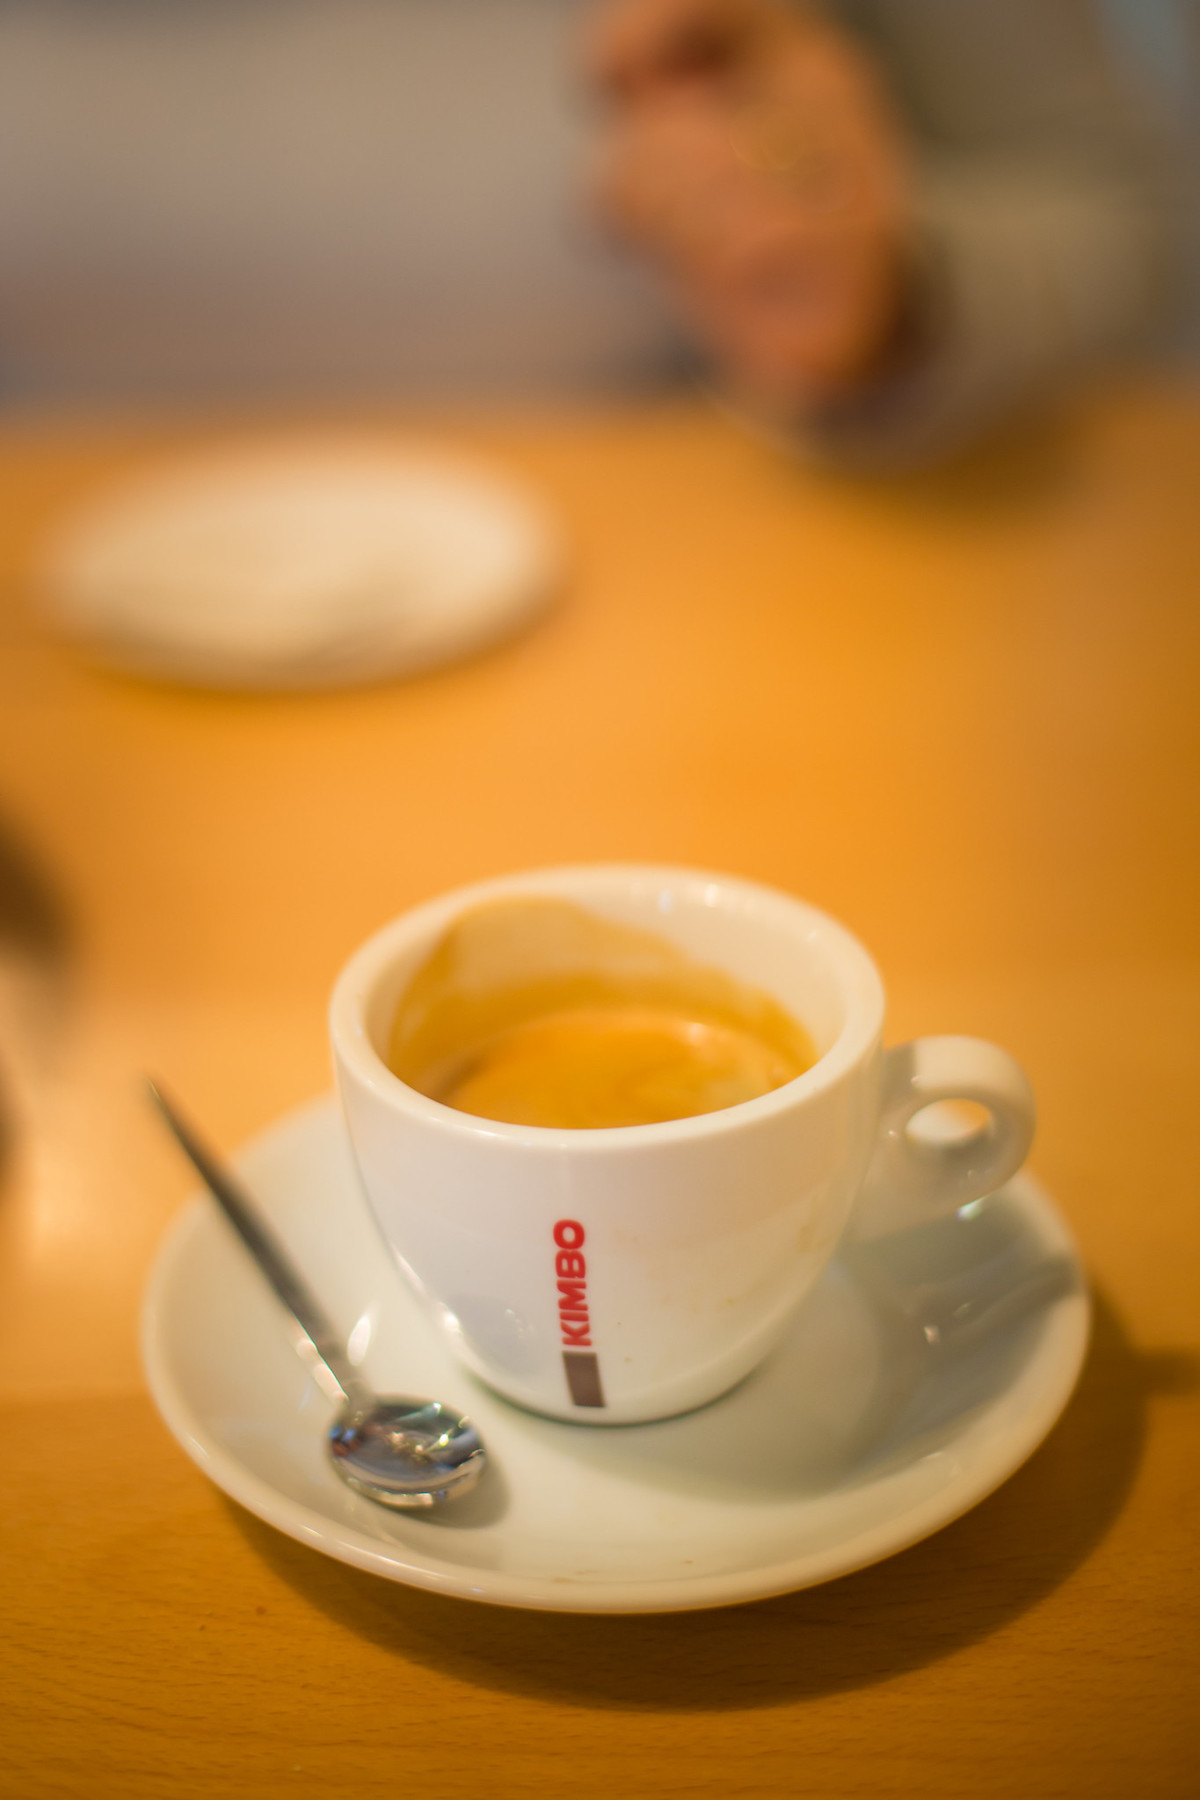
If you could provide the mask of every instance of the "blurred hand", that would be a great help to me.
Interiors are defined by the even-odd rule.
[[[608,102],[599,183],[601,205],[613,223],[660,264],[684,315],[738,384],[763,404],[795,407],[854,391],[886,366],[902,333],[905,310],[906,162],[903,140],[867,60],[846,36],[813,13],[784,0],[610,0],[593,19],[585,52],[589,74]]]

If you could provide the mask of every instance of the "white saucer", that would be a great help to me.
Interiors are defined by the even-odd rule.
[[[315,688],[405,674],[467,654],[522,624],[546,603],[562,561],[561,535],[541,502],[504,473],[402,440],[317,435],[238,445],[178,459],[112,488],[59,522],[41,557],[41,580],[50,617],[104,660],[143,673],[201,685],[261,688]]]
[[[698,1412],[659,1424],[601,1429],[537,1419],[494,1395],[455,1365],[376,1235],[334,1101],[326,1099],[286,1118],[246,1150],[238,1164],[379,1389],[435,1396],[471,1413],[486,1440],[491,1463],[477,1493],[431,1517],[391,1514],[346,1488],[326,1464],[322,1437],[333,1410],[296,1355],[286,1316],[211,1201],[199,1199],[177,1221],[160,1252],[146,1299],[143,1346],[152,1394],[174,1436],[210,1478],[249,1511],[316,1550],[397,1581],[481,1601],[574,1612],[662,1612],[746,1601],[816,1584],[891,1555],[961,1515],[1006,1479],[1049,1433],[1074,1387],[1087,1343],[1090,1309],[1074,1245],[1050,1201],[1027,1175],[952,1219],[845,1254],[831,1266],[776,1356],[729,1396]]]

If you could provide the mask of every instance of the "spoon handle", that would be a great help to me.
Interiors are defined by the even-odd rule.
[[[359,1374],[346,1356],[340,1336],[243,1189],[226,1166],[202,1143],[195,1131],[154,1081],[147,1082],[150,1095],[178,1144],[249,1250],[280,1300],[297,1321],[349,1403],[368,1392]]]

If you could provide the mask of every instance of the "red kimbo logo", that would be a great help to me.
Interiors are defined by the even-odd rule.
[[[556,1247],[555,1268],[564,1366],[571,1400],[576,1406],[601,1407],[605,1405],[601,1386],[598,1359],[592,1347],[587,1291],[587,1263],[582,1251],[586,1234],[582,1224],[573,1220],[560,1220],[554,1225],[553,1236]]]

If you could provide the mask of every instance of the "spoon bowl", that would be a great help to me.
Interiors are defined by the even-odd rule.
[[[486,1463],[484,1446],[472,1422],[439,1402],[409,1397],[390,1397],[377,1399],[367,1411],[352,1405],[345,1407],[329,1428],[326,1445],[336,1471],[351,1488],[384,1505],[397,1509],[429,1508],[452,1496],[460,1497],[476,1485]]]

